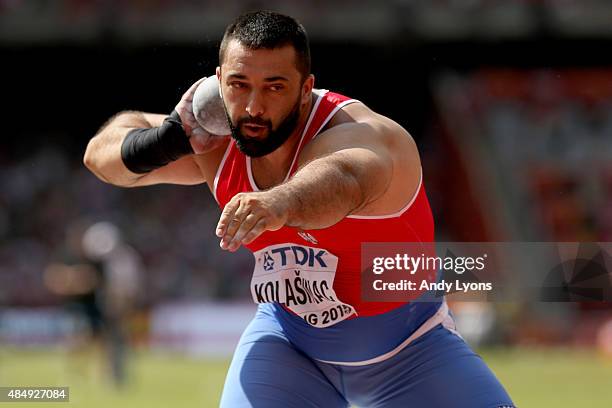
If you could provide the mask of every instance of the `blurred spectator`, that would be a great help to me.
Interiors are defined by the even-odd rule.
[[[88,172],[78,163],[71,166],[62,150],[44,147],[27,157],[6,158],[0,162],[0,182],[3,187],[0,191],[0,303],[7,305],[56,305],[60,301],[43,285],[42,272],[46,266],[64,257],[64,242],[70,239],[70,227],[99,220],[109,220],[123,232],[124,239],[142,256],[147,277],[139,288],[142,295],[141,304],[148,305],[174,298],[213,299],[247,297],[252,258],[243,252],[232,258],[218,249],[218,240],[214,233],[219,211],[210,198],[205,185],[192,187],[158,186],[135,190],[122,190],[105,185]]]
[[[92,347],[101,348],[108,364],[114,384],[118,386],[124,385],[126,380],[126,358],[128,343],[128,329],[127,325],[136,305],[140,293],[143,268],[140,258],[134,249],[124,243],[118,228],[110,222],[98,222],[90,226],[78,221],[69,227],[66,246],[62,263],[52,263],[45,269],[44,282],[51,292],[65,299],[69,310],[83,316],[88,323],[89,332],[82,335],[72,344],[78,349]]]

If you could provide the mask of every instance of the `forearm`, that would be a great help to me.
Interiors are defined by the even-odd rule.
[[[276,231],[285,226],[303,229],[323,229],[335,224],[348,215],[374,210],[384,203],[394,174],[394,163],[388,144],[373,140],[370,126],[345,126],[323,139],[318,139],[317,144],[310,144],[308,152],[303,151],[300,159],[305,163],[288,181],[266,191],[242,193],[236,194],[224,207],[215,232],[221,238],[220,247],[234,252],[241,245],[248,245],[266,231]],[[350,137],[350,145],[342,140],[343,133]]]
[[[142,112],[130,111],[126,111],[118,114],[111,118],[89,142],[83,159],[85,166],[99,178],[104,181],[115,185],[128,186],[136,182],[143,175],[134,173],[127,168],[123,162],[121,154],[121,147],[124,140],[129,131],[138,128],[151,128],[154,124],[150,123]]]
[[[368,149],[351,149],[352,151],[337,152],[311,162],[299,170],[289,181],[270,190],[271,193],[278,194],[279,198],[286,201],[288,208],[287,212],[288,216],[286,225],[303,229],[319,229],[328,227],[338,222],[348,215],[356,212],[382,195],[388,186],[391,171],[391,167],[380,162],[376,154]]]

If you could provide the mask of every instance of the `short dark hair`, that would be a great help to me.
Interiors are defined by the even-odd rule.
[[[282,47],[286,45],[292,45],[296,53],[296,67],[304,79],[310,74],[311,66],[311,61],[309,43],[305,29],[298,21],[289,16],[270,11],[257,11],[244,14],[240,16],[226,28],[219,50],[219,65],[223,63],[226,49],[231,40],[237,40],[244,46],[252,50],[263,49],[272,49]]]

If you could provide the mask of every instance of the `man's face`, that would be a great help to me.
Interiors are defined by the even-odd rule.
[[[303,82],[301,73],[296,69],[294,48],[289,45],[269,50],[268,49],[250,50],[237,41],[232,39],[227,47],[221,68],[217,68],[217,75],[220,80],[224,103],[232,131],[232,135],[241,151],[249,156],[258,157],[271,153],[284,143],[295,130],[303,107],[309,102],[314,78],[310,76]]]

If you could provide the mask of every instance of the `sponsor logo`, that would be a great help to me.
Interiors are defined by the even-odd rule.
[[[264,270],[269,271],[273,270],[274,268],[274,264],[275,264],[274,260],[267,251],[264,254],[263,266]]]
[[[277,269],[276,266],[283,267],[293,265],[302,266],[306,266],[310,268],[328,268],[328,264],[330,255],[327,251],[321,249],[294,245],[287,245],[274,248],[263,251],[263,258],[257,255],[257,262],[260,263],[264,271],[271,271]]]

